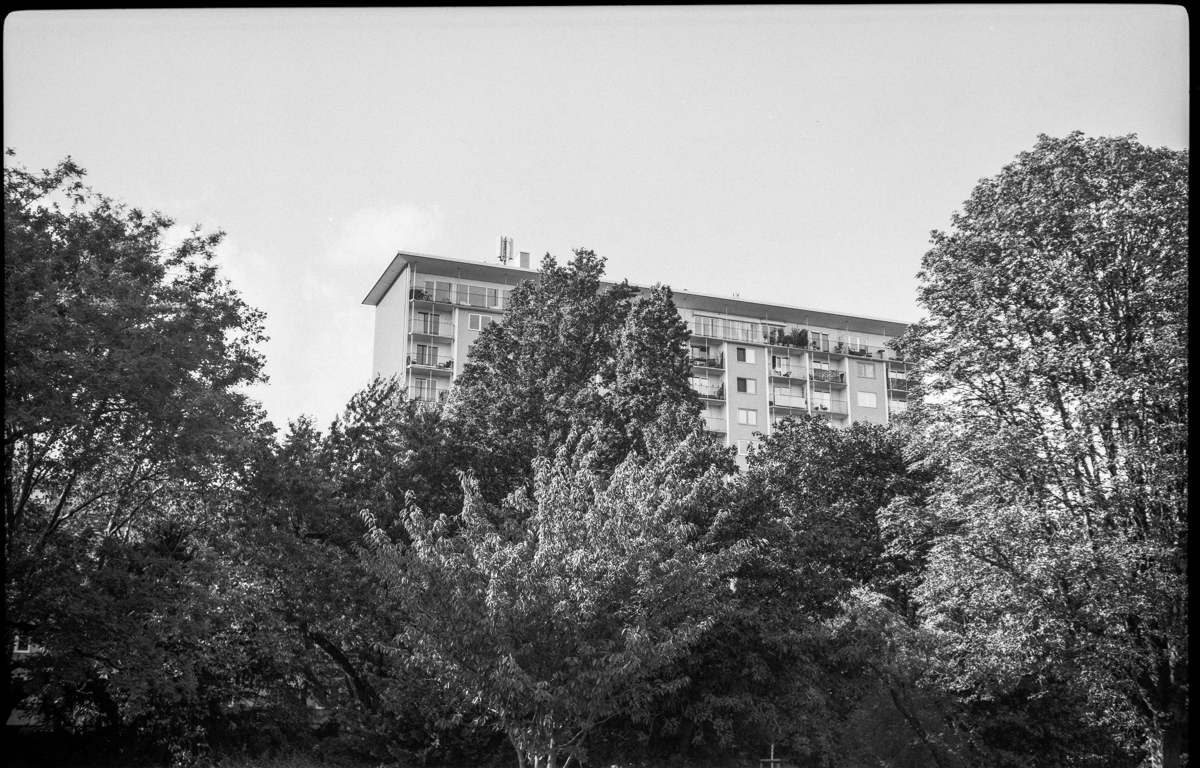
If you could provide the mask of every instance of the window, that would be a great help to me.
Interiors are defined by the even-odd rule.
[[[829,334],[823,333],[810,329],[809,336],[809,345],[811,349],[822,351],[829,351]]]
[[[415,387],[415,399],[423,401],[433,402],[437,400],[437,388],[435,379],[417,379],[414,381]]]
[[[696,334],[752,343],[760,341],[763,332],[759,323],[724,319],[710,316],[694,315]]]
[[[851,336],[849,340],[849,349],[865,353],[868,349],[862,337],[858,336]]]
[[[829,392],[823,392],[815,391],[810,394],[811,398],[813,410],[819,410],[828,411],[831,403],[831,396]]]
[[[875,366],[870,363],[857,362],[856,365],[857,373],[858,377],[872,379],[876,378]]]
[[[736,381],[737,385],[737,391],[743,393],[756,394],[756,380],[752,378],[743,378],[739,377]]]
[[[737,417],[739,424],[755,426],[758,424],[757,417],[757,410],[751,409],[738,409]]]
[[[481,286],[469,286],[469,306],[481,307],[485,306],[485,289]]]
[[[756,363],[756,350],[752,348],[736,347],[736,358],[738,362],[752,363]]]
[[[451,303],[451,283],[446,281],[440,281],[426,280],[424,283],[424,288],[428,299],[441,302]]]
[[[419,312],[417,315],[417,321],[414,330],[415,332],[424,334],[435,335],[439,333],[440,315],[435,313]]]
[[[873,408],[877,408],[877,397],[875,393],[867,392],[857,392],[857,405],[862,407]]]
[[[771,367],[774,372],[781,375],[790,375],[791,371],[790,358],[786,356],[771,355]]]
[[[439,348],[436,346],[421,344],[416,344],[416,350],[415,363],[422,365],[436,365],[438,361]]]
[[[468,315],[468,326],[469,330],[480,331],[495,322],[490,316],[472,313]]]
[[[738,440],[735,442],[737,454],[744,456],[748,454],[751,440]]]
[[[499,307],[499,289],[495,288],[486,288],[486,294],[487,306],[493,308]]]

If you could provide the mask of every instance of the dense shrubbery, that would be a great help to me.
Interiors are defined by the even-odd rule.
[[[161,245],[168,220],[117,205],[83,188],[71,162],[43,175],[6,167],[5,643],[32,637],[39,652],[8,656],[6,702],[101,751],[181,762],[292,748],[334,759],[526,765],[757,759],[772,742],[788,761],[817,766],[1179,765],[1187,751],[1186,279],[1187,156],[1118,139],[1091,140],[1047,138],[978,188],[924,260],[920,294],[928,315],[903,341],[920,365],[920,398],[898,426],[834,428],[818,417],[787,421],[755,449],[744,472],[701,425],[685,352],[687,335],[667,289],[600,288],[603,261],[585,250],[516,289],[504,321],[483,332],[451,400],[435,409],[409,400],[392,380],[373,381],[324,432],[302,417],[278,437],[238,387],[259,377],[260,319],[216,273],[210,256],[220,237],[195,234],[173,250]]]

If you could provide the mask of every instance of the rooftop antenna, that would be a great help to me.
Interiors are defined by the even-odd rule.
[[[511,237],[501,235],[500,242],[499,262],[506,265],[511,260],[513,255],[513,241]]]

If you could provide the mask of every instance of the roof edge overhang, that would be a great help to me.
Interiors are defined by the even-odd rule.
[[[365,305],[377,306],[382,300],[403,271],[415,258],[419,258],[421,254],[402,251],[398,251],[361,303]]]
[[[845,326],[847,330],[856,330],[869,333],[882,331],[887,335],[900,335],[911,322],[893,319],[843,313],[832,310],[764,302],[737,297],[706,294],[673,288],[673,293],[691,297],[694,304],[701,305],[693,308],[721,314],[732,314],[756,318],[761,322],[804,323],[798,316],[802,314],[808,316],[807,322],[828,327]],[[438,265],[488,273],[489,278],[514,284],[520,280],[536,278],[538,271],[491,263],[458,259],[408,251],[398,251],[361,303],[365,305],[378,306],[405,269],[426,263],[434,270]],[[630,283],[631,287],[644,291],[649,287]],[[616,281],[602,280],[601,285],[617,285]]]

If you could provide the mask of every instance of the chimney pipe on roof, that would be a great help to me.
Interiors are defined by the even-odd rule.
[[[506,264],[511,260],[513,252],[513,241],[511,237],[501,236],[500,241],[500,245],[499,260],[501,264]]]
[[[521,251],[519,255],[519,266],[523,269],[528,269],[530,266],[530,253],[525,251]]]

